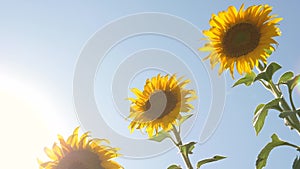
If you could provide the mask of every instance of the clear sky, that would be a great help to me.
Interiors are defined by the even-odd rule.
[[[146,140],[146,136],[137,131],[131,135],[127,129],[129,122],[122,118],[128,115],[128,111],[124,111],[129,104],[122,96],[133,96],[128,89],[134,87],[142,88],[146,79],[159,73],[175,73],[193,80],[187,87],[197,90],[198,99],[192,103],[197,107],[193,112],[195,116],[184,124],[186,135],[183,141],[198,141],[191,160],[195,164],[198,160],[219,154],[229,157],[224,160],[206,165],[202,169],[211,169],[254,168],[256,157],[262,147],[271,140],[270,136],[275,132],[284,140],[299,144],[299,135],[285,127],[277,112],[270,112],[260,136],[256,136],[252,124],[253,112],[258,104],[267,102],[274,97],[258,84],[249,87],[241,86],[230,88],[234,82],[227,71],[216,81],[216,71],[212,71],[207,67],[208,63],[201,60],[207,53],[198,52],[197,47],[203,46],[201,31],[209,28],[208,22],[212,14],[225,9],[231,5],[238,7],[244,2],[247,8],[249,5],[269,3],[273,8],[272,14],[277,14],[285,19],[279,25],[283,35],[275,39],[280,43],[275,52],[267,61],[277,61],[283,66],[281,73],[288,70],[300,74],[300,60],[296,54],[300,27],[298,23],[300,12],[298,8],[300,4],[297,0],[284,1],[239,1],[235,0],[219,1],[194,1],[185,2],[177,0],[153,1],[70,1],[8,1],[0,0],[0,127],[1,135],[0,148],[1,168],[38,168],[36,158],[47,159],[43,151],[44,146],[51,147],[58,133],[68,137],[76,126],[82,125],[81,133],[90,130],[95,137],[108,137],[111,141],[112,146],[121,148],[121,152],[124,156],[116,160],[126,168],[130,169],[143,168],[165,168],[174,163],[184,165],[177,149],[171,147],[170,141],[165,141],[160,145]],[[289,147],[281,147],[272,151],[266,169],[283,168],[291,168],[292,162],[298,153]],[[104,57],[99,63],[82,56],[91,39],[106,31],[105,39],[97,39],[99,47],[108,47]],[[212,114],[221,120],[217,123],[212,123],[210,127],[214,129],[212,134],[204,128],[207,118]],[[85,81],[77,77],[88,78],[93,75],[92,80],[89,84],[92,88],[78,88],[78,84]],[[141,17],[145,13],[157,14],[158,18],[148,22]],[[294,97],[295,102],[299,107],[300,87],[295,90]],[[78,98],[74,90],[91,95]],[[96,107],[84,107],[89,105],[89,98],[94,99]],[[114,37],[117,43],[109,45]],[[87,69],[85,73],[80,70],[80,66]],[[126,32],[131,32],[131,36],[124,36]],[[212,110],[219,110],[219,116]],[[139,17],[131,19],[132,15]],[[94,55],[100,57],[100,52]],[[123,24],[128,18],[129,22]],[[189,29],[199,31],[193,32]]]

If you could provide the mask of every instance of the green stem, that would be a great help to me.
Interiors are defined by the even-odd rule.
[[[291,108],[290,107],[284,98],[281,91],[280,90],[273,82],[271,79],[269,82],[271,89],[272,92],[276,98],[281,98],[281,105],[283,109],[283,110],[290,111],[291,111]],[[291,115],[287,117],[286,118],[287,121],[290,126],[298,131],[299,135],[300,133],[300,123],[296,115],[294,114],[292,115]]]
[[[286,143],[286,145],[297,149],[298,152],[300,149],[300,147],[296,145],[290,143]]]
[[[176,141],[170,136],[167,138],[170,138],[172,142],[176,145],[177,145]]]
[[[266,89],[271,90],[267,83],[266,84],[263,80],[259,80],[263,85]]]
[[[172,130],[177,141],[176,145],[178,148],[180,150],[180,146],[184,145],[182,143],[182,138],[181,140],[180,134],[176,128],[177,127],[173,125],[173,126]],[[180,151],[185,163],[188,169],[193,169],[193,167],[189,158],[188,154],[185,155],[184,153]]]
[[[293,91],[289,90],[289,97],[290,101],[293,111],[297,112],[298,117],[300,117],[300,112],[295,110],[297,109],[296,108],[293,101],[292,92]]]
[[[292,93],[289,89],[289,97],[292,108],[295,112],[296,109],[293,101],[292,94]]]

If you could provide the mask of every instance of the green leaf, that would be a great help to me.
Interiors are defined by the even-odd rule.
[[[264,79],[263,80],[269,81],[268,77],[267,76],[266,72],[262,72],[260,73],[255,77],[254,82],[258,80]]]
[[[190,142],[190,143],[183,145],[180,146],[180,150],[182,153],[183,154],[186,156],[189,154],[190,154],[194,153],[192,151],[195,147],[196,142]]]
[[[297,146],[284,141],[280,140],[276,134],[271,135],[272,141],[267,144],[261,151],[258,156],[256,162],[256,169],[261,169],[266,166],[267,160],[270,153],[273,149],[279,146],[281,146],[285,145],[290,146],[295,148],[299,148]]]
[[[218,161],[226,158],[227,157],[217,155],[215,156],[214,157],[202,160],[197,163],[197,169],[198,169],[204,164],[206,164],[212,162]]]
[[[281,107],[279,105],[282,99],[283,98],[277,98],[267,103],[265,106],[266,109],[272,109],[276,110],[281,111]]]
[[[171,137],[169,133],[163,130],[161,130],[161,131],[157,133],[158,134],[150,138],[148,139],[150,140],[160,142],[167,138],[170,138]]]
[[[282,67],[278,64],[274,62],[270,63],[272,64],[269,64],[266,70],[266,73],[268,80],[272,80],[272,78],[273,74],[281,68]]]
[[[193,114],[188,114],[190,115],[182,116],[182,117],[179,121],[178,125],[179,124],[180,125],[185,121],[190,118]]]
[[[267,115],[268,115],[268,111],[271,109],[279,110],[281,109],[279,105],[281,99],[275,99],[266,104],[262,104],[258,105],[254,113],[253,123],[254,129],[255,127],[256,135],[258,135],[259,134],[264,125],[265,120]]]
[[[288,71],[290,72],[285,72],[280,78],[278,82],[278,84],[282,84],[287,83],[287,81],[291,80],[293,78],[294,74],[295,73]]]
[[[298,157],[297,156],[293,163],[293,169],[300,169],[300,158]]]
[[[240,79],[236,82],[234,84],[232,87],[234,87],[241,84],[245,84],[247,86],[251,85],[253,82],[256,76],[256,75],[253,71],[250,73],[248,73],[245,75],[246,76]]]
[[[178,165],[174,165],[176,164],[170,166],[166,169],[183,169]]]
[[[266,104],[261,104],[259,105],[258,105],[255,111],[253,121],[253,125],[255,129],[256,133],[256,135],[258,135],[262,128],[264,124],[265,119],[268,113],[268,109],[264,109],[265,105]]]
[[[262,80],[268,81],[272,80],[273,74],[281,68],[282,67],[278,64],[274,62],[272,62],[272,63],[268,65],[265,71],[260,73],[255,77],[254,82],[258,80],[264,79]]]
[[[293,92],[293,90],[295,87],[296,86],[300,83],[300,75],[295,76],[293,79],[292,79],[287,82],[287,84],[289,88],[290,93],[292,90]]]

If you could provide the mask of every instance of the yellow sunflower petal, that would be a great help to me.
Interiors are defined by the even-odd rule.
[[[54,152],[50,149],[46,147],[45,146],[44,151],[49,158],[53,160],[58,160],[58,158]]]
[[[52,148],[53,152],[59,160],[63,157],[63,153],[60,147],[55,143],[54,143]]]

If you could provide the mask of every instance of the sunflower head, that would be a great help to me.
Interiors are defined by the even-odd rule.
[[[283,18],[277,18],[276,15],[269,15],[273,9],[268,5],[257,5],[251,6],[244,10],[244,3],[238,11],[234,6],[228,7],[227,11],[222,11],[218,13],[218,15],[213,14],[209,23],[211,27],[209,30],[204,30],[203,33],[209,42],[204,45],[200,50],[205,51],[210,51],[210,54],[204,59],[210,59],[212,69],[218,63],[220,63],[219,74],[220,74],[225,70],[229,68],[232,78],[235,66],[239,74],[250,73],[254,66],[258,66],[260,60],[266,64],[266,60],[269,56],[271,51],[275,51],[274,45],[278,44],[273,38],[276,36],[280,36],[280,30],[277,26],[278,22]]]
[[[137,88],[133,88],[132,91],[136,96],[138,98],[128,98],[132,103],[130,107],[130,113],[129,117],[132,121],[129,126],[131,132],[135,129],[144,129],[148,133],[149,137],[153,137],[153,133],[157,134],[160,129],[167,131],[171,129],[173,125],[176,125],[178,121],[182,117],[180,113],[186,113],[193,109],[192,105],[188,103],[196,98],[195,91],[193,90],[188,90],[184,89],[185,85],[189,83],[189,80],[182,81],[182,78],[177,79],[176,75],[168,76],[170,75],[162,76],[159,73],[157,76],[147,79],[143,91],[141,91]]]
[[[65,141],[62,136],[58,135],[59,144],[54,143],[52,149],[46,147],[44,150],[47,155],[51,160],[47,162],[42,162],[39,160],[40,169],[123,169],[123,167],[114,161],[112,161],[112,158],[118,157],[117,148],[113,148],[109,146],[103,145],[100,143],[105,142],[109,143],[108,140],[104,139],[90,138],[89,132],[84,133],[81,137],[78,136],[79,126],[74,131],[72,135]]]

